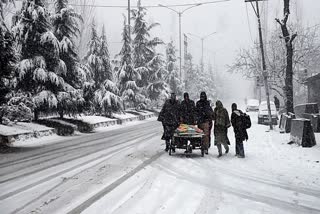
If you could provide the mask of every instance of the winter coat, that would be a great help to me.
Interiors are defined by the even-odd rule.
[[[235,138],[241,140],[241,141],[248,140],[248,136],[247,132],[243,119],[242,120],[241,115],[244,113],[240,110],[237,110],[237,109],[233,111],[231,115],[231,122],[234,130],[235,136]]]
[[[164,124],[163,125],[177,126],[179,123],[179,102],[176,100],[174,100],[174,101],[170,99],[166,101],[160,112],[158,117],[158,121],[160,121]]]
[[[196,104],[197,122],[198,125],[203,123],[210,122],[212,119],[213,115],[213,111],[208,100],[198,100]]]
[[[280,106],[280,102],[278,98],[276,97],[274,97],[274,103],[276,107],[277,110],[279,110]]]
[[[223,106],[221,102],[217,102],[217,105],[215,109],[214,108],[213,117],[214,122],[215,120],[214,126],[220,126],[228,128],[231,126],[228,113],[226,109]]]
[[[227,135],[228,131],[228,128],[231,126],[228,113],[226,109],[223,107],[222,103],[218,101],[217,104],[216,109],[215,107],[213,115],[214,125],[214,133],[215,139],[214,143],[215,145],[220,144],[226,144],[230,145],[230,142]]]
[[[196,109],[195,102],[192,100],[185,101],[185,100],[181,102],[180,107],[180,116],[181,122],[185,124],[194,125],[196,122]]]

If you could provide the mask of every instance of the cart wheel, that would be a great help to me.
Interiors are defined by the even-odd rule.
[[[201,149],[201,156],[204,157],[205,150],[202,148]]]

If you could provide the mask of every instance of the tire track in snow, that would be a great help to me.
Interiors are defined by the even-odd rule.
[[[254,172],[247,171],[247,173],[244,173],[243,169],[239,170],[235,170],[230,168],[232,167],[226,168],[227,167],[218,166],[214,159],[210,157],[211,160],[213,160],[214,167],[219,173],[235,177],[237,177],[241,178],[245,180],[250,180],[257,183],[261,183],[286,190],[304,194],[320,198],[320,191],[310,189],[302,187],[292,186],[286,184],[278,181],[272,180],[265,178],[256,176],[254,175],[258,173],[258,171]],[[207,167],[213,167],[207,163],[206,163]]]
[[[217,190],[221,191],[225,193],[232,194],[245,199],[270,205],[271,206],[276,206],[281,209],[290,210],[293,212],[298,211],[302,213],[306,213],[311,214],[315,213],[320,214],[320,208],[315,208],[304,205],[299,204],[293,201],[292,203],[287,201],[283,201],[282,199],[274,198],[260,194],[255,192],[255,193],[241,189],[241,191],[231,186],[228,186],[222,182],[218,183],[217,182],[213,183],[196,176],[183,171],[178,167],[166,163],[162,164],[158,161],[157,165],[162,171],[166,172],[171,175],[182,180],[188,181],[192,183],[198,184],[208,188],[212,188],[213,190]],[[214,177],[210,171],[208,171],[209,177]]]
[[[101,151],[101,149],[107,149],[114,146],[113,143],[109,143],[112,145],[107,145],[106,141],[110,140],[115,140],[119,137],[115,137],[111,139],[100,139],[93,142],[99,142],[97,143],[89,142],[90,144],[89,145],[77,147],[68,151],[64,151],[62,154],[57,157],[50,158],[49,160],[39,160],[39,161],[35,163],[31,163],[28,165],[24,165],[20,167],[17,170],[16,168],[12,169],[12,173],[16,173],[20,170],[24,171],[30,169],[35,166],[40,165],[41,165],[47,162],[50,164],[50,160],[60,160],[56,158],[70,156],[73,158],[70,158],[62,162],[48,166],[45,166],[41,168],[36,170],[30,171],[27,173],[21,174],[18,176],[5,180],[0,180],[0,184],[22,176],[26,176],[35,173],[44,169],[50,168],[82,157],[89,155],[98,151]],[[135,132],[133,136],[128,135],[117,141],[127,141],[128,137],[141,137],[144,135],[142,134],[137,135]],[[6,176],[10,175],[10,172],[5,172],[1,174],[0,173],[0,177],[2,176]],[[74,151],[77,153],[69,155],[70,151]],[[79,149],[84,149],[85,153],[81,154],[81,150]],[[88,152],[87,148],[91,148]],[[72,155],[75,155],[75,157],[72,157]]]
[[[51,188],[35,198],[24,205],[14,210],[11,214],[15,214],[21,211],[28,206],[34,203],[42,198],[52,192],[59,187],[69,180],[80,175],[80,174],[84,172],[89,168],[97,166],[102,163],[109,159],[115,157],[113,156],[117,155],[121,152],[128,150],[136,146],[136,143],[132,143],[128,146],[123,147],[104,155],[105,156],[106,155],[109,157],[101,158],[102,157],[86,162],[87,163],[78,164],[81,166],[88,164],[93,161],[95,161],[101,159],[101,160],[93,165],[90,165],[79,172],[68,178],[66,180],[64,179],[55,185]],[[151,134],[147,136],[143,137],[139,143],[143,143],[144,140],[155,137],[158,134]],[[136,139],[137,140],[140,138]],[[45,180],[48,181],[50,180]],[[1,197],[0,199],[1,201]]]
[[[107,155],[109,155],[124,149],[129,146],[125,146],[110,152],[100,155],[100,156],[82,163],[75,165],[77,166],[72,166],[64,170],[46,177],[45,177],[39,181],[34,182],[28,185],[11,192],[5,194],[1,196],[0,195],[0,200],[3,200],[13,196],[41,184],[51,180],[57,177],[67,173],[78,168],[84,166],[82,165],[88,164],[93,161],[99,160]],[[153,133],[155,134],[150,134],[147,136],[141,137],[141,143],[145,140],[155,136],[159,134],[157,133]],[[124,142],[115,145],[109,148],[115,147],[121,145],[128,143],[129,142]],[[136,145],[135,143],[131,146],[135,146]],[[134,139],[136,140],[140,139],[138,138]]]
[[[59,151],[64,152],[68,148],[72,148],[71,150],[74,150],[78,148],[83,144],[90,144],[90,142],[108,138],[115,139],[119,136],[123,135],[123,129],[125,129],[126,128],[121,128],[121,130],[112,130],[105,132],[101,133],[97,133],[80,136],[73,139],[67,140],[62,142],[58,142],[54,144],[39,148],[39,150],[45,150],[35,154],[32,154],[22,158],[18,156],[17,160],[8,161],[1,163],[0,164],[0,169],[4,167],[9,167],[15,164],[23,163],[27,161],[31,161],[45,156],[55,151]],[[137,127],[135,126],[133,127],[129,127],[129,128],[125,130],[127,136],[128,136],[136,134]],[[138,127],[142,129],[146,128],[150,129],[150,123],[146,123],[148,124],[142,124],[138,126]],[[158,129],[159,127],[154,125],[153,129]],[[52,147],[59,147],[57,148],[53,148],[52,150]],[[71,142],[71,145],[67,145],[65,144],[70,144]],[[61,146],[61,145],[65,145],[66,146]],[[17,153],[20,154],[22,153]]]
[[[96,194],[91,197],[84,202],[79,205],[67,213],[70,214],[76,214],[80,213],[89,207],[94,203],[116,188],[134,175],[156,160],[166,152],[163,152],[165,151],[159,152],[148,159],[128,173],[115,181],[111,184],[100,191]]]
[[[75,160],[101,151],[101,148],[93,148],[92,151],[91,151],[77,155],[74,157],[68,158],[62,161],[56,163],[49,166],[45,166],[38,169],[32,170],[16,176],[14,176],[10,178],[0,180],[0,184],[6,183],[6,182],[21,178],[35,173],[40,172],[46,169],[54,168],[55,167]],[[125,138],[124,141],[124,142],[107,147],[106,149],[111,148],[118,145],[124,144],[127,142]],[[143,136],[145,135],[138,135],[138,138]],[[6,176],[9,174],[3,173],[5,174],[1,176]],[[105,142],[103,142],[100,144],[105,144]],[[90,145],[90,147],[91,147],[95,145]],[[31,167],[33,166],[32,164]],[[77,148],[76,150],[78,150]]]

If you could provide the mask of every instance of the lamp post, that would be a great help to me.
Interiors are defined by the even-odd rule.
[[[169,9],[170,10],[178,14],[179,18],[179,70],[180,80],[182,80],[182,46],[181,41],[182,43],[181,34],[181,27],[182,17],[183,13],[192,8],[202,5],[202,3],[198,3],[185,9],[181,11],[178,11],[174,9],[164,5],[160,4],[158,6]]]
[[[196,37],[200,39],[202,44],[200,45],[202,45],[201,58],[201,63],[203,67],[204,63],[204,40],[213,35],[214,34],[218,33],[216,32],[214,32],[207,35],[203,36],[202,37],[194,34],[188,33],[188,34]]]

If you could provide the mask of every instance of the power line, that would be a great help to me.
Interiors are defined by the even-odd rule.
[[[217,3],[231,1],[229,0],[218,0],[216,1],[209,1],[205,2],[191,3],[181,4],[165,5],[165,6],[170,7],[177,7],[192,6],[199,5],[212,4]],[[127,7],[128,6],[120,5],[104,5],[86,4],[68,4],[72,6],[87,7],[105,8],[122,8],[126,9]],[[163,6],[155,5],[146,5],[142,7],[149,8],[156,8],[163,7]],[[136,8],[138,6],[131,6]]]

